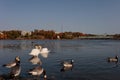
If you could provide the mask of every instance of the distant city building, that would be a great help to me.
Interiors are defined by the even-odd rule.
[[[24,36],[27,34],[30,35],[32,34],[31,31],[21,31],[21,35]]]

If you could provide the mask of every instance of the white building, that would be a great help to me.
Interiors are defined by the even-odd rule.
[[[30,35],[32,34],[31,31],[21,31],[21,35],[24,36],[27,34]]]

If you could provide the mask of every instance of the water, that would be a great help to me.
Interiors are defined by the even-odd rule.
[[[48,80],[120,80],[120,75],[119,77],[120,71],[120,66],[119,61],[116,65],[116,63],[108,63],[106,59],[108,58],[106,57],[113,57],[116,55],[120,56],[120,41],[114,40],[0,40],[0,71],[0,75],[5,75],[9,73],[10,69],[5,68],[1,66],[2,65],[9,62],[14,60],[15,56],[20,56],[21,60],[21,65],[22,69],[19,80],[25,80],[30,79],[32,80],[33,77],[29,75],[28,74],[28,70],[36,66],[37,65],[33,65],[27,60],[31,57],[29,54],[34,46],[36,44],[40,44],[44,47],[47,47],[51,51],[48,56],[49,57],[45,58],[40,55],[39,56],[42,62],[42,67],[47,70],[46,71],[48,78]],[[69,60],[72,59],[74,60],[74,65],[72,69],[73,70],[70,70],[62,72],[61,71],[62,66],[60,65],[61,61],[68,60]],[[42,75],[38,78],[43,79]]]

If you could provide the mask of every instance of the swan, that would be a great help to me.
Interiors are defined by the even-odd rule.
[[[18,56],[16,56],[14,61],[11,62],[6,64],[3,64],[3,67],[11,68],[15,66],[16,66],[17,63],[20,63],[20,57]]]
[[[118,56],[114,56],[116,57],[108,57],[108,62],[118,62]]]
[[[47,78],[46,71],[40,66],[38,66],[34,68],[29,70],[28,74],[35,76],[40,76],[42,74],[44,75],[42,76],[46,79]]]
[[[33,50],[32,48],[32,51],[28,54],[34,56],[38,56],[40,53],[43,57],[47,57],[49,52],[51,52],[47,49],[49,48],[42,48],[42,46],[38,45],[37,44]]]
[[[33,50],[32,48],[32,51],[28,54],[34,56],[38,56],[40,53],[40,49],[39,51],[37,44]]]
[[[29,63],[30,62],[33,64],[40,64],[41,66],[42,63],[39,57],[37,56],[33,56],[29,59]]]
[[[39,45],[38,48],[40,50],[40,54],[49,53],[51,51],[47,49],[49,48],[41,48],[43,47]]]

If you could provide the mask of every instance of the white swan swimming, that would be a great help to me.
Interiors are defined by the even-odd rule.
[[[36,45],[34,50],[33,48],[32,51],[28,54],[34,56],[38,56],[40,54],[45,58],[49,57],[48,56],[48,53],[51,51],[47,49],[49,48],[42,48],[42,46],[38,45]]]
[[[48,53],[51,51],[47,49],[49,48],[41,48],[43,47],[39,45],[38,48],[39,49],[41,54]]]
[[[32,48],[32,51],[28,54],[34,56],[38,56],[40,53],[40,49],[39,51],[37,44],[33,50]]]
[[[32,49],[32,51],[28,54],[34,56],[38,56],[40,53],[39,49]]]

